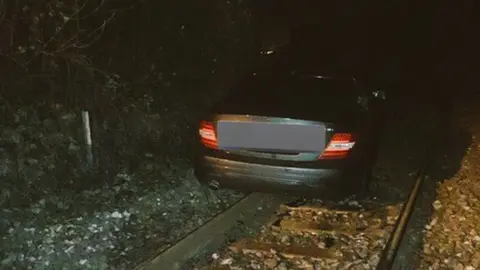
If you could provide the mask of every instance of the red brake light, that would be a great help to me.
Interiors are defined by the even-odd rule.
[[[209,148],[216,149],[218,148],[214,125],[212,123],[205,121],[201,121],[200,124],[199,131],[200,139],[203,145]]]
[[[337,133],[333,135],[331,140],[324,151],[319,157],[319,159],[336,159],[345,158],[353,147],[355,143],[352,138],[352,134],[348,133]]]

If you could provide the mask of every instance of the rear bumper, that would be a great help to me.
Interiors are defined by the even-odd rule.
[[[218,188],[226,188],[247,191],[252,191],[272,193],[283,192],[304,195],[322,196],[348,193],[351,189],[353,183],[352,182],[351,172],[357,171],[346,167],[330,168],[309,168],[278,166],[267,165],[243,162],[207,156],[197,158],[195,166],[195,173],[198,180],[203,183]]]

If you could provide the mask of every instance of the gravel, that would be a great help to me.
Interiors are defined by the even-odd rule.
[[[183,184],[173,190],[157,188],[125,202],[100,206],[103,201],[94,196],[112,197],[115,192],[103,191],[92,194],[85,193],[75,199],[77,203],[96,202],[101,210],[83,214],[68,219],[63,216],[54,214],[40,205],[35,205],[21,213],[16,210],[6,209],[2,210],[2,216],[14,224],[2,238],[1,244],[2,254],[0,269],[128,269],[146,259],[154,253],[164,249],[203,224],[225,207],[240,199],[242,195],[226,191],[217,193],[221,203],[213,203],[207,200],[203,191],[199,186],[192,185],[190,179],[179,179]],[[48,222],[39,221],[43,216],[49,218]]]

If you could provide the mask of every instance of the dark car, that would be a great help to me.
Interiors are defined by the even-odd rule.
[[[332,192],[345,191],[362,196],[367,192],[376,155],[381,125],[382,105],[383,93],[365,83],[353,74],[335,69],[332,64],[325,68],[319,67],[317,60],[313,61],[309,56],[302,58],[305,54],[293,54],[288,51],[271,57],[267,64],[241,79],[225,97],[199,123],[199,147],[195,159],[195,174],[199,181],[213,188],[228,188],[246,191],[273,192],[284,192],[304,195],[322,196]],[[325,59],[322,63],[329,62]]]

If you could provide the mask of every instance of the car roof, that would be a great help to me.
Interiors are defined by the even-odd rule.
[[[264,95],[291,93],[291,90],[295,90],[295,93],[315,93],[319,94],[323,93],[331,95],[333,94],[331,90],[336,89],[333,92],[344,93],[345,89],[347,92],[356,93],[356,88],[351,86],[355,85],[355,80],[350,77],[342,77],[338,76],[334,77],[314,76],[302,74],[296,74],[292,73],[288,74],[283,74],[271,73],[265,72],[267,73],[254,74],[245,77],[234,86],[235,91],[239,91],[244,94],[246,93],[259,96]],[[312,91],[312,89],[323,89],[327,91]]]
[[[288,75],[307,76],[319,78],[325,78],[345,80],[351,80],[360,76],[355,69],[350,66],[342,64],[339,60],[331,57],[306,53],[304,52],[300,53],[293,51],[285,51],[280,52],[276,55],[271,56],[267,63],[257,70],[258,73],[264,73]]]

